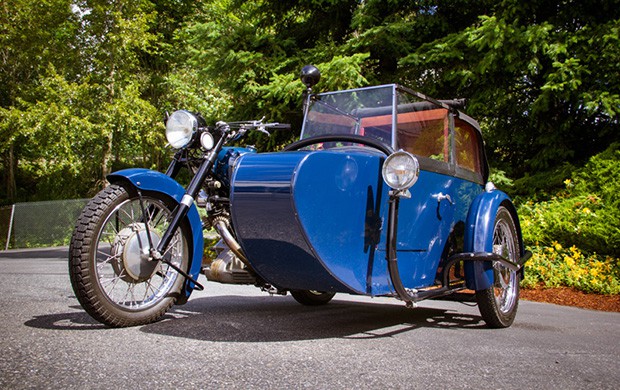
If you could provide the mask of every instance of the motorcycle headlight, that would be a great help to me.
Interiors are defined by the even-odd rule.
[[[416,157],[405,151],[401,150],[390,155],[385,161],[382,168],[382,175],[385,182],[392,188],[398,190],[406,190],[415,184],[419,176],[419,163]]]
[[[185,147],[192,139],[198,127],[198,121],[196,117],[188,111],[182,110],[178,110],[171,114],[166,123],[166,137],[170,145],[174,148],[179,149]]]

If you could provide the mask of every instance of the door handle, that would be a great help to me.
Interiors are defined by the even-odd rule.
[[[454,205],[455,204],[451,198],[452,197],[448,194],[444,194],[440,192],[440,193],[431,195],[433,198],[437,199],[437,202],[440,203],[444,200],[446,200],[452,205]]]

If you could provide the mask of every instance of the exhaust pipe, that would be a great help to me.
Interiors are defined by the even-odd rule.
[[[229,230],[226,221],[219,219],[214,225],[214,226],[218,233],[232,252],[237,256],[250,271],[254,272],[254,271],[250,264],[241,247]]]

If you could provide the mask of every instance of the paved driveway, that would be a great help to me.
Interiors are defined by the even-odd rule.
[[[522,301],[514,325],[509,329],[493,330],[485,327],[476,308],[453,302],[424,301],[419,309],[409,310],[395,300],[338,295],[327,307],[310,308],[299,305],[291,297],[269,296],[252,287],[206,284],[206,290],[194,294],[186,305],[177,307],[160,323],[126,329],[108,329],[95,322],[82,311],[72,293],[67,273],[66,248],[0,252],[0,389],[38,388],[61,389],[147,388],[338,389],[392,388],[555,389],[617,388],[620,381],[620,314],[600,312]]]

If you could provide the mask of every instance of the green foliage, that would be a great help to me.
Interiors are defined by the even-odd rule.
[[[572,178],[565,179],[566,188],[550,200],[536,203],[530,201],[520,205],[519,212],[524,232],[524,239],[527,244],[549,246],[553,242],[558,242],[564,246],[575,246],[589,253],[597,253],[614,257],[620,257],[620,199],[617,195],[620,190],[620,185],[616,179],[620,173],[620,144],[613,144],[604,152],[594,157],[581,169],[575,172]]]
[[[538,246],[529,248],[533,251],[533,256],[525,265],[525,277],[521,283],[521,287],[532,288],[540,286],[549,287],[573,287],[584,292],[604,294],[620,294],[620,259],[607,256],[607,257],[594,254],[587,255],[583,253],[575,246],[564,248],[561,244],[554,242],[550,246],[542,247]]]
[[[148,31],[155,20],[151,4],[145,1],[87,1],[71,2],[54,0],[46,2],[10,1],[2,4],[7,11],[0,21],[6,34],[1,39],[7,45],[2,48],[3,57],[19,62],[5,62],[0,68],[0,78],[9,93],[1,95],[0,120],[0,163],[2,182],[0,197],[12,200],[37,200],[88,196],[103,186],[105,175],[118,168],[139,165],[161,169],[164,164],[162,129],[159,111],[144,97],[149,85],[140,60],[152,50],[156,35]]]
[[[528,201],[522,204],[518,210],[522,226],[524,242],[535,255],[526,265],[523,287],[534,287],[541,284],[548,287],[569,286],[588,292],[611,294],[620,294],[620,200],[617,195],[620,190],[620,185],[616,179],[620,173],[620,144],[612,144],[607,150],[595,156],[582,168],[572,173],[572,177],[564,180],[565,187],[549,200],[540,202]]]
[[[491,170],[490,174],[489,175],[488,181],[493,182],[496,187],[501,188],[511,187],[514,185],[513,180],[508,177],[507,177],[505,172],[501,170]]]
[[[21,197],[33,190],[32,185],[53,171],[63,176],[80,178],[94,191],[110,170],[130,164],[161,168],[167,160],[161,146],[160,112],[183,108],[202,112],[209,121],[260,118],[294,124],[294,132],[247,140],[262,149],[275,149],[294,138],[300,129],[302,89],[296,75],[304,64],[315,63],[324,75],[316,91],[338,89],[387,82],[399,82],[440,98],[464,97],[469,99],[468,112],[482,121],[493,166],[515,180],[514,192],[528,197],[529,189],[538,194],[545,183],[554,182],[546,191],[551,193],[562,181],[544,179],[568,161],[577,166],[618,138],[617,126],[620,103],[620,9],[616,1],[571,2],[538,0],[526,3],[510,0],[500,2],[459,0],[388,1],[326,0],[307,1],[245,0],[171,1],[47,0],[43,2],[8,0],[2,3],[0,50],[4,62],[0,67],[0,102],[3,137],[0,147],[1,197]],[[47,153],[22,143],[32,139],[33,131],[53,133],[62,125],[73,125],[75,134],[58,137],[60,145],[53,145]],[[65,147],[69,138],[92,139],[91,169],[79,168],[82,156]],[[79,99],[69,101],[45,86],[54,80],[62,90],[80,88]],[[44,168],[51,152],[68,153],[66,162],[52,161],[53,169]],[[31,129],[37,113],[50,123]],[[52,197],[64,196],[48,185]]]
[[[565,188],[564,181],[578,168],[567,162],[548,171],[536,171],[532,173],[527,173],[523,176],[513,181],[513,185],[510,189],[511,195],[520,199],[526,199],[535,202],[548,200],[554,195]]]
[[[614,141],[618,140],[617,126],[620,103],[620,50],[618,29],[620,21],[619,7],[605,1],[572,2],[550,1],[519,2],[507,0],[498,4],[492,14],[480,15],[478,23],[462,30],[423,44],[412,53],[399,60],[403,74],[414,86],[436,95],[450,94],[469,98],[469,113],[487,123],[491,162],[514,177],[520,177],[529,172],[551,170],[567,161],[574,161],[579,164]]]

